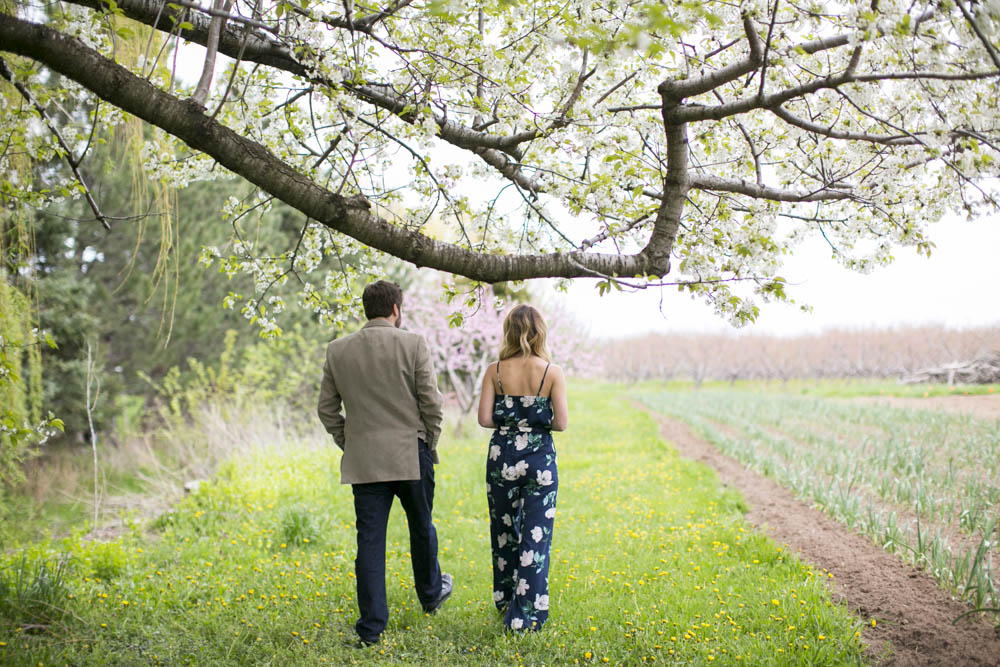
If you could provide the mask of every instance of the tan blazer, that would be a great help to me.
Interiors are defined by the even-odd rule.
[[[419,479],[418,438],[425,440],[437,463],[436,445],[441,431],[442,399],[425,339],[420,335],[399,329],[385,319],[373,319],[357,332],[331,342],[327,348],[318,406],[318,417],[344,453],[341,462],[341,483],[348,484]]]

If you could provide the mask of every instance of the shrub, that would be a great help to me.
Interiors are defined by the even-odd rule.
[[[126,555],[120,542],[96,543],[91,550],[90,564],[93,575],[99,579],[107,581],[117,578],[125,567],[126,563]]]

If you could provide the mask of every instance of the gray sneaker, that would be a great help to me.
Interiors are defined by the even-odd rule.
[[[442,583],[440,595],[436,600],[429,604],[423,606],[424,612],[428,614],[434,614],[447,600],[451,596],[453,589],[453,579],[451,575],[447,573],[442,573]]]

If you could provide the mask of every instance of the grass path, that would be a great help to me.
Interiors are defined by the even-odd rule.
[[[39,545],[5,558],[0,585],[0,662],[7,664],[359,664],[380,661],[402,664],[709,664],[862,664],[857,621],[830,601],[822,572],[813,571],[744,524],[740,496],[722,489],[711,469],[684,459],[659,439],[656,423],[605,385],[588,385],[571,394],[571,430],[556,437],[561,482],[550,582],[551,617],[543,632],[527,636],[507,636],[492,605],[483,474],[487,431],[469,428],[464,438],[443,437],[435,507],[443,568],[455,575],[456,593],[436,617],[422,615],[413,590],[404,520],[398,504],[390,520],[388,568],[390,623],[380,646],[361,650],[348,647],[356,612],[353,578],[353,515],[350,490],[336,482],[339,456],[333,447],[291,443],[229,462],[214,480],[145,530],[138,529],[113,543],[87,544],[76,538]],[[12,584],[19,569],[58,605],[46,607]],[[41,565],[69,552],[73,557],[62,578],[36,576]]]

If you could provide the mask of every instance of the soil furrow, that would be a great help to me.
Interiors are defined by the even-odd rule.
[[[830,582],[835,599],[847,605],[865,622],[863,637],[873,662],[882,665],[902,666],[945,665],[977,665],[1000,666],[1000,634],[989,619],[973,614],[953,624],[953,620],[969,610],[965,604],[954,599],[926,573],[916,569],[798,499],[788,490],[717,450],[684,424],[653,412],[661,427],[661,435],[686,457],[705,463],[715,469],[723,483],[740,491],[751,507],[745,518],[780,544],[784,544],[806,562],[834,574]]]

